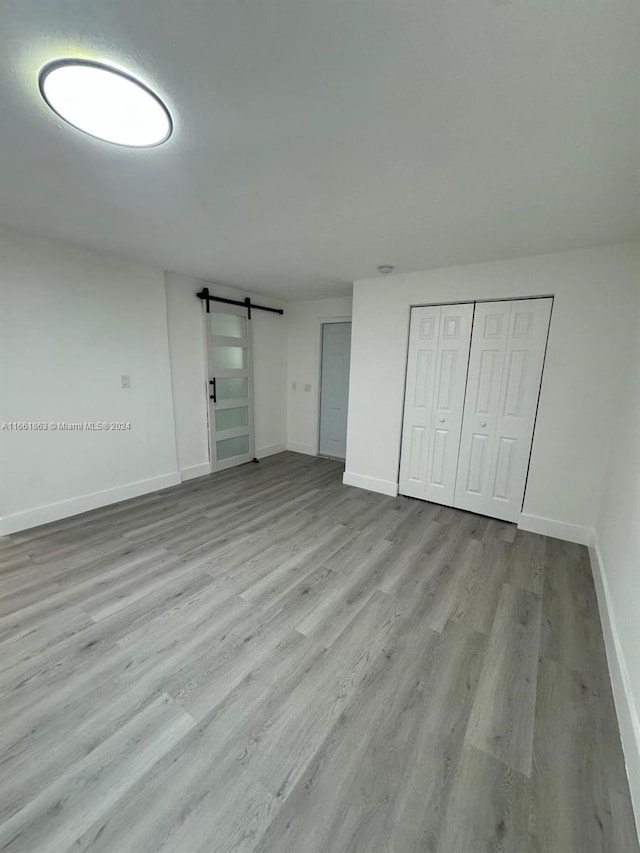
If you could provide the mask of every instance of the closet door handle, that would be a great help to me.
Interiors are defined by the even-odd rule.
[[[438,418],[438,419],[440,423],[444,423],[445,422],[445,418],[442,417]]]
[[[487,425],[486,422],[481,422],[481,426],[482,428],[486,428]]]
[[[216,382],[215,378],[211,380],[210,379],[209,383],[213,392],[210,395],[210,399],[215,403],[217,402],[216,397]]]

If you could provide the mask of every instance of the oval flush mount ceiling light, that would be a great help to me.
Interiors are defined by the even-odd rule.
[[[89,135],[116,145],[132,147],[153,147],[161,144],[169,138],[173,129],[170,113],[158,96],[142,83],[119,69],[95,61],[79,59],[60,59],[47,64],[40,70],[39,83],[41,94],[50,108],[69,124]]]

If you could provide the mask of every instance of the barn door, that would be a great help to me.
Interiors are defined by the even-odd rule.
[[[254,458],[253,439],[251,325],[249,321],[247,307],[214,303],[209,314],[205,314],[208,325],[209,393],[209,414],[210,450],[212,471],[217,471],[250,461]]]

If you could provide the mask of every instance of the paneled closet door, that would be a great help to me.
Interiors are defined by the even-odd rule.
[[[411,317],[401,457],[400,493],[448,505],[453,504],[473,312],[473,303],[412,308]]]
[[[516,521],[520,514],[529,459],[551,310],[552,298],[480,303],[476,304],[454,503],[456,507],[508,521]]]

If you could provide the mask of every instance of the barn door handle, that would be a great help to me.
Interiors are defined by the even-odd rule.
[[[215,378],[209,381],[209,383],[212,389],[212,393],[209,395],[211,400],[215,403],[217,402],[216,397],[216,382]]]

